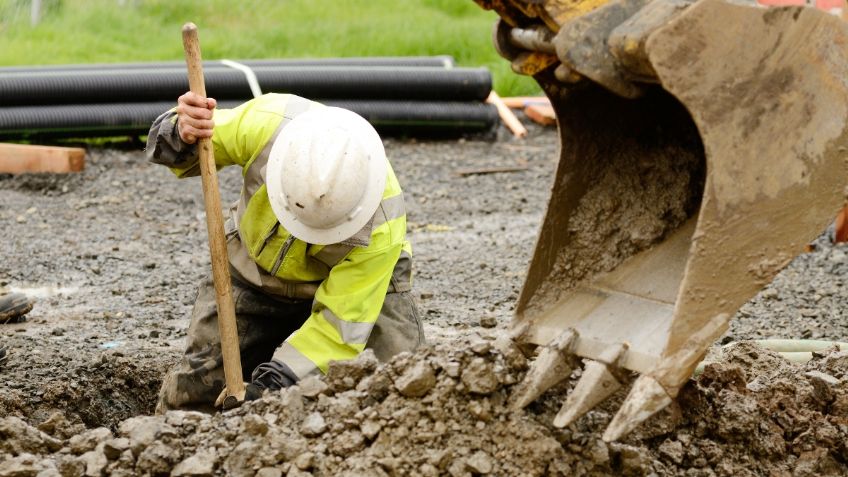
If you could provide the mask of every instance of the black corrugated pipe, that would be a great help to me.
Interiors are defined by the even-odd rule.
[[[386,66],[409,67],[430,67],[451,68],[455,66],[454,57],[447,55],[440,56],[382,57],[315,58],[291,59],[232,60],[250,67],[285,66],[364,66],[375,67]],[[0,68],[0,76],[7,73],[60,72],[83,71],[115,71],[157,69],[174,69],[185,71],[186,65],[184,61],[169,61],[169,62],[113,63],[57,65],[33,66],[17,66]],[[203,61],[204,69],[217,68],[231,68],[216,60]]]
[[[483,101],[491,90],[491,75],[486,68],[444,68],[353,67],[341,66],[337,67],[258,67],[253,69],[263,92],[291,93],[310,98],[448,101]],[[159,101],[171,100],[188,90],[186,72],[179,70],[128,70],[103,74],[96,71],[83,71],[70,74],[55,72],[23,74],[10,74],[0,77],[0,105],[8,106]],[[207,95],[220,100],[244,100],[252,97],[245,75],[237,70],[216,68],[205,72]]]
[[[12,107],[0,108],[0,139],[25,139],[71,137],[103,137],[121,135],[143,135],[147,133],[152,122],[157,116],[174,106],[173,102],[139,103]],[[344,101],[322,100],[324,104],[347,108],[365,117],[383,134],[454,136],[491,130],[498,123],[498,113],[492,105],[481,103],[393,101]],[[220,108],[232,108],[242,103],[225,101],[220,103]]]

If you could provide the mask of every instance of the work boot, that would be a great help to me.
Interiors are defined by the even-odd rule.
[[[0,324],[13,323],[19,323],[25,321],[25,315],[33,309],[33,302],[25,295],[21,293],[9,293],[4,295],[0,295]]]

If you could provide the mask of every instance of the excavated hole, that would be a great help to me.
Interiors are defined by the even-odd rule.
[[[95,356],[89,356],[66,363],[55,363],[54,367],[35,367],[25,372],[27,379],[18,387],[0,395],[0,416],[18,415],[35,426],[59,415],[70,424],[84,426],[88,428],[108,427],[114,430],[121,421],[137,415],[148,415],[153,413],[162,379],[170,363],[159,357],[138,358],[125,356],[118,352],[108,351]]]

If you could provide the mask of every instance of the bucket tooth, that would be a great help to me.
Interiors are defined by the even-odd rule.
[[[617,364],[629,345],[625,344],[610,348],[600,356],[598,361],[592,360],[586,360],[582,376],[553,421],[554,426],[561,428],[569,425],[599,404],[624,385],[626,379]]]
[[[522,382],[514,393],[512,399],[512,408],[517,410],[525,407],[547,390],[569,376],[575,365],[576,359],[571,353],[570,349],[577,338],[577,334],[573,329],[568,329],[541,350],[538,356],[531,365],[530,369]]]
[[[607,428],[602,438],[606,442],[614,442],[631,431],[637,426],[670,404],[673,399],[658,381],[647,375],[642,375],[635,382],[623,404]]]
[[[606,364],[595,361],[587,361],[584,368],[583,374],[573,391],[569,395],[565,403],[553,421],[554,426],[560,428],[568,426],[611,395],[623,385]]]

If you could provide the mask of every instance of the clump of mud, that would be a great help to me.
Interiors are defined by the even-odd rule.
[[[0,419],[0,475],[35,475],[43,470],[64,475],[260,475],[264,476],[411,475],[689,475],[845,475],[848,470],[848,353],[830,353],[802,367],[789,364],[776,355],[750,346],[738,346],[682,390],[678,405],[654,419],[622,443],[606,444],[599,438],[614,411],[613,402],[560,431],[549,424],[571,383],[563,384],[523,411],[511,411],[507,405],[510,392],[526,370],[527,360],[504,340],[474,339],[465,346],[427,349],[397,357],[387,364],[379,364],[369,352],[355,361],[332,365],[326,379],[313,378],[235,410],[216,415],[177,411],[161,416],[136,417],[122,422],[115,433],[103,427],[68,436],[59,419],[36,428],[15,417]]]

